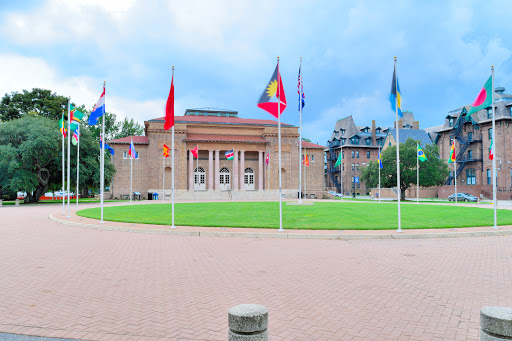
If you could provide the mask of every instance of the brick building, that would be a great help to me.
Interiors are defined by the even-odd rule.
[[[439,148],[441,158],[448,160],[450,151],[452,139],[455,139],[457,157],[456,159],[457,191],[469,193],[478,197],[492,198],[492,162],[489,158],[489,149],[491,141],[492,125],[492,107],[478,111],[472,118],[467,114],[471,106],[467,105],[449,112],[442,127],[436,131],[435,142]],[[503,86],[495,89],[496,120],[496,134],[495,153],[497,168],[497,199],[512,199],[512,156],[509,149],[512,144],[512,95],[505,94]],[[444,198],[454,193],[454,179],[453,168],[450,163],[451,173],[444,186],[439,188],[439,197]]]
[[[175,197],[183,199],[277,199],[278,192],[278,123],[272,120],[245,119],[238,117],[238,112],[232,111],[205,109],[187,109],[184,116],[175,116]],[[161,199],[165,188],[165,199],[171,196],[171,158],[163,158],[163,144],[171,148],[172,139],[171,130],[164,130],[164,117],[145,121],[145,136],[134,136],[133,141],[140,158],[133,160],[133,191],[139,192],[145,197],[150,193],[158,193]],[[298,198],[299,153],[298,142],[298,127],[281,122],[282,154],[282,189],[287,198]],[[120,198],[130,193],[130,160],[128,152],[131,136],[108,142],[114,149],[113,163],[117,169],[111,188],[111,196]],[[302,189],[306,187],[308,195],[321,196],[324,189],[324,146],[308,143],[302,143],[310,161],[310,165],[304,173]],[[234,149],[234,160],[227,160],[225,152]],[[199,159],[194,158],[191,150],[198,147]],[[269,164],[267,168],[265,160],[269,153]]]

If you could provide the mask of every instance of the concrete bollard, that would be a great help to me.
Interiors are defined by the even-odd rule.
[[[0,208],[2,205],[3,200],[1,198],[0,200]]]
[[[491,306],[482,308],[480,312],[480,324],[481,328],[480,335],[480,341],[512,340],[512,308]]]
[[[229,335],[228,341],[268,341],[268,309],[262,305],[252,304],[242,304],[229,309],[228,315]]]
[[[15,206],[19,206],[20,205],[20,201],[21,200],[17,199],[15,201]]]

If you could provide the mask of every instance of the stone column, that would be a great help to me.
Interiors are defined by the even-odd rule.
[[[234,167],[232,175],[233,186],[233,190],[239,190],[238,179],[238,170],[239,166],[238,161],[238,151],[234,151]]]
[[[208,190],[211,191],[213,190],[214,185],[213,181],[214,177],[213,171],[214,173],[213,166],[213,150],[209,150],[209,154],[208,173]]]
[[[481,341],[489,341],[508,340],[512,339],[512,309],[504,307],[491,306],[482,308],[480,312],[480,327],[481,325],[480,338]]]
[[[194,189],[194,156],[192,153],[192,151],[189,151],[189,168],[188,172],[189,184],[189,191],[193,191]]]
[[[240,190],[245,190],[244,185],[244,180],[245,162],[245,151],[242,151],[241,149],[240,154]]]
[[[252,304],[242,304],[237,306],[230,308],[228,312],[228,318],[229,332],[228,341],[268,341],[268,309],[262,305]]]
[[[263,184],[263,153],[264,152],[260,151],[258,153],[258,163],[259,167],[258,172],[258,187],[261,192],[264,189]]]
[[[220,178],[219,173],[220,169],[219,150],[215,150],[215,187],[215,191],[219,191],[220,187]]]

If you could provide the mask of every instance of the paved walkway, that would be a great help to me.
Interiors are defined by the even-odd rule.
[[[512,306],[512,236],[406,239],[350,240],[200,237],[100,230],[62,224],[48,219],[49,214],[59,215],[59,205],[0,207],[0,332],[91,340],[227,340],[227,312],[230,307],[243,303],[264,304],[269,310],[269,333],[272,340],[479,340],[479,309],[486,305]]]

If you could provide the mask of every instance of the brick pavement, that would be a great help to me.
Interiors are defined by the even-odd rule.
[[[48,215],[59,210],[58,206],[1,207],[0,215],[0,332],[94,340],[227,340],[227,309],[242,303],[264,304],[269,310],[269,333],[272,340],[478,340],[479,308],[488,305],[512,306],[511,278],[512,236],[435,239],[365,240],[319,240],[197,237],[135,233],[86,229],[61,224],[48,220]]]

